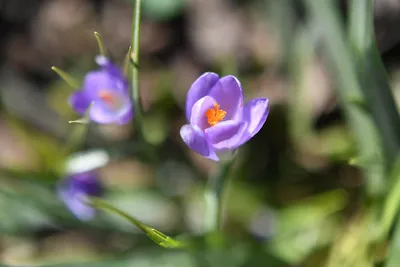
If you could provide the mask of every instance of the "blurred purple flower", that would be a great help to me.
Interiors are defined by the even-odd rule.
[[[192,85],[188,92],[186,104],[186,117],[190,123],[183,126],[180,131],[181,136],[183,140],[192,150],[205,157],[219,162],[218,152],[234,150],[258,133],[266,121],[269,111],[269,100],[265,98],[261,98],[253,99],[244,106],[244,97],[240,82],[235,77],[230,75],[220,78],[216,73],[208,72],[198,78]]]
[[[96,215],[96,210],[87,204],[85,203],[86,197],[101,197],[104,192],[102,185],[99,180],[95,172],[85,172],[83,173],[73,174],[69,176],[58,184],[57,191],[59,197],[65,204],[72,213],[79,219],[85,221],[92,219]]]
[[[77,92],[73,93],[69,99],[69,103],[75,111],[83,115],[89,107],[90,108],[89,115],[92,120],[98,123],[103,124],[117,123],[122,125],[127,123],[133,118],[133,106],[129,96],[129,85],[118,67],[111,63],[109,59],[103,56],[97,56],[96,59],[97,64],[101,66],[101,69],[96,71],[92,71],[86,74],[84,81],[83,88]]]

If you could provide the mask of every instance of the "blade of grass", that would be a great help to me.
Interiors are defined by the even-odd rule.
[[[395,227],[396,229],[393,235],[391,244],[386,262],[385,267],[396,267],[400,266],[400,220],[398,220]]]
[[[398,152],[400,148],[400,119],[384,66],[383,65],[377,46],[375,37],[373,19],[373,0],[366,0],[362,1],[354,0],[350,0],[350,20],[348,33],[351,46],[352,46],[361,87],[365,98],[366,105],[370,111],[375,124],[382,138],[387,166],[392,166],[397,157]]]
[[[366,100],[363,92],[360,87],[354,62],[354,57],[347,45],[343,29],[341,27],[338,14],[331,1],[325,1],[305,0],[306,7],[311,17],[310,28],[316,30],[322,42],[325,54],[338,87],[338,94],[350,127],[356,139],[358,147],[358,157],[365,159],[374,158],[382,154],[381,141],[378,131],[371,116],[365,108]],[[370,197],[380,197],[385,192],[384,167],[382,163],[378,161],[374,164],[370,164],[363,167],[363,173],[367,182],[366,186],[367,192]]]

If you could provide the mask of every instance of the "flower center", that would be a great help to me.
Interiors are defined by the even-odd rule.
[[[114,105],[116,102],[115,96],[110,92],[106,90],[101,90],[98,94],[100,99],[102,99],[106,104],[110,105]]]
[[[207,120],[210,126],[213,126],[220,122],[222,120],[223,120],[226,115],[226,111],[220,109],[220,105],[216,103],[215,103],[213,108],[208,109],[205,114],[207,118]]]
[[[107,111],[115,112],[119,110],[123,107],[124,103],[120,96],[117,94],[111,91],[105,89],[99,91],[98,96],[102,101],[104,105],[105,108],[109,110]]]

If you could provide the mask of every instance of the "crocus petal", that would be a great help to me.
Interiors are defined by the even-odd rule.
[[[83,221],[87,221],[93,219],[93,218],[96,214],[96,210],[83,202],[84,200],[84,195],[77,195],[67,197],[70,199],[65,199],[64,201],[69,210],[79,219]]]
[[[90,104],[90,99],[89,99],[84,91],[80,90],[75,92],[70,96],[69,101],[68,101],[71,107],[77,112],[81,114],[82,114],[86,111]]]
[[[265,98],[257,98],[259,99],[254,99],[248,103],[246,105],[243,111],[243,120],[248,122],[248,126],[242,138],[241,143],[243,143],[247,141],[259,132],[266,120],[269,113],[269,100]]]
[[[100,66],[103,67],[107,67],[110,63],[111,65],[111,61],[105,56],[101,55],[97,55],[95,58],[95,62]]]
[[[108,111],[104,106],[97,102],[94,102],[90,108],[89,115],[91,119],[92,120],[98,123],[103,124],[108,124],[113,123],[118,121],[119,119],[118,113]]]
[[[88,73],[85,77],[83,85],[85,91],[89,99],[95,100],[99,98],[99,93],[101,90],[108,89],[114,89],[115,87],[115,82],[113,77],[111,76],[105,71],[99,70],[101,71],[92,71]]]
[[[130,108],[122,114],[119,118],[118,122],[116,122],[120,125],[123,125],[128,123],[132,120],[134,113],[132,106],[130,104]]]
[[[225,119],[228,120],[239,120],[241,116],[241,112],[243,105],[243,93],[240,82],[239,83],[238,79],[231,75],[229,75],[221,78],[215,85],[211,90],[209,95],[215,99],[219,104],[221,109],[227,112]]]
[[[102,71],[104,71],[108,73],[110,75],[114,77],[117,81],[120,80],[125,80],[124,76],[120,68],[116,65],[111,62],[107,57],[100,55],[99,55],[95,57],[95,60],[98,65],[102,67]],[[127,86],[128,86],[127,82],[126,85]]]
[[[83,202],[86,195],[87,194],[77,191],[77,188],[73,187],[69,179],[61,182],[57,187],[57,193],[59,197],[64,203],[71,212],[80,220],[87,221],[93,218],[96,214],[96,210],[90,206],[89,206]]]
[[[205,130],[207,137],[210,141],[215,149],[220,150],[225,150],[236,149],[240,144],[241,138],[243,134],[247,127],[247,122],[241,121],[237,121],[230,120],[226,121],[223,121],[217,124],[216,125]]]
[[[96,210],[92,207],[86,203],[86,198],[93,196],[100,197],[104,194],[104,189],[96,173],[94,172],[85,172],[79,173],[72,174],[66,178],[58,182],[56,187],[58,196],[64,203],[67,207],[75,216],[81,220],[89,220],[93,218],[96,214]]]
[[[84,196],[86,194],[90,196],[99,196],[103,195],[104,191],[103,185],[101,183],[96,173],[92,172],[87,172],[79,173],[72,175],[69,179],[69,186],[72,192],[82,192]]]
[[[215,99],[209,96],[205,96],[197,101],[193,106],[191,113],[190,122],[192,125],[196,125],[201,129],[203,130],[211,126],[208,123],[207,117],[206,114],[207,110],[213,108],[215,103],[216,103]]]
[[[183,140],[188,147],[202,156],[203,156],[212,160],[217,161],[219,160],[214,150],[210,145],[204,133],[199,127],[195,125],[190,125],[188,124],[181,127],[180,134]]]
[[[208,94],[219,79],[219,77],[217,74],[210,72],[206,72],[197,79],[192,85],[189,90],[187,95],[186,106],[186,115],[188,122],[190,119],[193,105],[200,99],[207,95]]]

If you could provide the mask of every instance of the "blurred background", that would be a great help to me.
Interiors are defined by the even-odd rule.
[[[317,39],[308,34],[307,13],[301,1],[281,0],[143,0],[140,52],[140,81],[146,118],[144,124],[146,144],[135,139],[135,130],[132,125],[120,126],[90,124],[87,134],[73,137],[81,139],[72,151],[66,148],[73,132],[86,126],[67,123],[80,117],[68,106],[67,98],[74,91],[50,69],[53,64],[81,80],[87,71],[96,68],[93,58],[99,52],[93,32],[98,31],[114,61],[121,65],[130,45],[133,0],[0,0],[0,263],[18,266],[237,266],[322,266],[334,255],[356,255],[367,250],[363,245],[363,211],[370,200],[365,193],[364,180],[358,168],[347,164],[357,148],[337,102],[335,83],[322,58]],[[216,164],[190,151],[181,140],[178,129],[185,123],[184,108],[186,94],[193,81],[205,71],[236,75],[242,83],[246,98],[269,97],[271,105],[269,117],[261,132],[241,149],[230,177],[224,226],[224,244],[217,250],[202,248],[192,253],[161,249],[136,228],[119,217],[103,213],[90,222],[81,222],[68,211],[55,193],[56,182],[66,176],[65,169],[72,152],[87,152],[101,150],[109,155],[111,162],[97,170],[107,189],[106,200],[150,225],[172,236],[196,236],[201,239],[204,215],[203,192],[208,173],[216,172]],[[400,101],[400,31],[396,28],[400,21],[400,1],[375,0],[375,30],[380,53],[384,60],[395,96]],[[347,20],[346,1],[334,1],[346,26]],[[388,251],[385,243],[370,252],[377,258]]]

